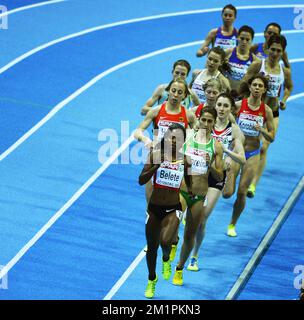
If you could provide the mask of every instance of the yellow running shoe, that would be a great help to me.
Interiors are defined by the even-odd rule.
[[[247,192],[247,197],[252,198],[256,195],[255,194],[256,189],[255,185],[251,184],[248,189]]]
[[[162,261],[162,275],[164,280],[169,280],[171,276],[171,265],[170,260],[166,261]]]
[[[158,277],[156,276],[155,280],[148,280],[148,282],[145,292],[145,297],[150,299],[154,297],[155,291],[155,287],[158,280]]]
[[[231,237],[236,237],[237,235],[237,234],[235,230],[235,225],[231,224],[229,224],[228,227],[227,231],[227,235]]]
[[[175,273],[174,274],[172,283],[175,285],[182,286],[183,284],[183,270],[175,270]]]
[[[197,271],[199,270],[198,263],[198,258],[194,256],[192,256],[190,260],[190,262],[188,266],[187,265],[187,270],[193,271]]]

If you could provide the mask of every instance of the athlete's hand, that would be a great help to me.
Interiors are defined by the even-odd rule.
[[[198,50],[196,54],[197,57],[201,57],[205,55],[207,52],[208,54],[209,48],[208,47],[204,47],[204,48]]]
[[[262,127],[260,126],[258,122],[257,121],[254,127],[254,129],[258,131],[259,132],[263,131],[262,130]]]
[[[286,103],[282,101],[280,101],[279,106],[281,110],[285,110],[286,108]]]
[[[140,114],[143,116],[145,116],[149,111],[151,109],[145,106],[141,109],[141,110]]]

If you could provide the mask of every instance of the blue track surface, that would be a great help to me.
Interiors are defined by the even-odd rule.
[[[44,2],[49,0],[1,0],[1,5],[5,6],[8,10],[11,10],[25,6],[39,3]]]
[[[239,299],[267,300],[272,299],[286,300],[297,299],[299,295],[299,289],[294,287],[294,282],[299,283],[296,279],[299,275],[298,271],[294,271],[296,266],[302,267],[300,277],[304,271],[303,260],[303,243],[304,239],[303,226],[304,200],[304,193],[303,193],[292,210],[289,217],[283,226],[267,253],[258,266],[253,275],[241,293]]]
[[[171,65],[176,59],[185,58],[191,62],[193,69],[202,67],[205,60],[195,58],[196,45],[160,54],[129,64],[103,76],[92,86],[73,99],[0,163],[0,265],[6,265],[29,240],[59,211],[102,165],[98,160],[98,152],[103,142],[98,140],[100,131],[106,128],[115,129],[120,146],[142,119],[138,111],[157,85],[170,80]],[[76,199],[56,222],[26,253],[8,273],[8,290],[0,290],[0,299],[103,299],[145,245],[144,229],[145,211],[144,189],[137,185],[137,178],[143,164],[113,164],[97,178],[80,197]],[[1,95],[0,102],[1,135],[0,152],[4,152],[56,106],[97,76],[120,64],[158,50],[202,39],[209,29],[220,23],[219,12],[175,16],[125,24],[88,33],[50,46],[31,55],[0,74]],[[185,273],[185,287],[178,288],[159,280],[156,299],[224,299],[228,292],[302,176],[304,152],[298,145],[304,132],[302,122],[304,116],[303,97],[289,103],[286,112],[281,113],[279,134],[269,153],[268,165],[254,200],[249,201],[238,227],[240,235],[237,239],[227,238],[224,233],[231,214],[233,199],[219,202],[208,223],[207,237],[202,250],[202,270],[196,274]],[[119,5],[110,1],[91,1],[89,5],[82,1],[67,1],[24,11],[10,16],[10,28],[2,32],[7,43],[6,50],[0,59],[0,67],[40,45],[75,32],[112,22],[171,12],[203,9],[196,1],[177,1],[173,9],[169,1],[161,1],[159,7],[127,1]],[[270,9],[239,10],[237,26],[247,23],[260,33],[269,21],[278,20],[284,30],[293,30],[293,8],[281,8],[274,11]],[[112,299],[142,299],[147,276],[145,261],[143,259],[131,275]],[[304,58],[296,48],[303,39],[304,33],[287,34],[289,59]],[[303,92],[304,65],[302,61],[293,64],[294,95]],[[257,288],[262,281],[257,271],[239,298],[257,299],[257,292],[250,287]],[[272,290],[265,291],[264,299],[293,299],[295,292],[281,296]],[[121,120],[129,120],[129,133],[121,139]],[[276,280],[280,269],[267,270]],[[97,14],[106,8],[108,12],[107,16]],[[123,11],[126,6],[133,6],[135,10]],[[253,5],[265,4],[264,1],[254,1]],[[218,8],[225,4],[222,0],[216,4]],[[277,250],[284,256],[284,246]],[[267,1],[278,5],[284,1]],[[67,22],[60,26],[57,19]],[[295,261],[290,258],[289,265],[293,266]],[[21,21],[28,21],[24,29]],[[54,28],[45,27],[53,22]],[[263,40],[260,35],[255,42]],[[134,142],[129,149],[134,150]],[[265,23],[261,23],[260,15]],[[289,219],[296,213],[292,212]]]

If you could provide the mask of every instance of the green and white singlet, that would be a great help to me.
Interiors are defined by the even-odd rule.
[[[183,147],[183,151],[185,155],[189,156],[191,159],[191,167],[192,173],[201,174],[206,174],[213,160],[215,152],[215,140],[212,136],[208,143],[201,143],[196,140],[197,133],[196,133],[188,139],[185,143]]]

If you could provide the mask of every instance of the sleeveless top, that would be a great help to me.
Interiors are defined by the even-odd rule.
[[[214,128],[212,132],[212,136],[223,145],[226,149],[230,149],[231,144],[233,140],[232,129],[232,125],[230,121],[229,122],[226,127],[222,130],[217,130]],[[223,159],[225,159],[228,155],[225,153],[223,153]]]
[[[206,75],[207,71],[207,69],[204,69],[199,73],[193,82],[192,87],[191,89],[196,93],[199,98],[200,102],[202,102],[202,103],[206,101],[206,97],[203,89],[203,85],[210,79],[215,79],[220,75],[220,71],[216,71],[218,72],[213,77],[209,77]]]
[[[183,160],[181,160],[174,162],[164,161],[157,170],[154,174],[153,179],[153,184],[154,188],[167,188],[179,191],[184,174],[184,164]]]
[[[213,160],[215,152],[215,140],[212,136],[208,143],[200,143],[195,140],[197,133],[193,134],[185,143],[183,147],[184,154],[191,158],[191,167],[192,173],[201,174],[206,174]]]
[[[263,59],[265,59],[269,56],[264,52],[263,47],[263,43],[258,43],[258,46],[254,53],[258,58],[262,60]]]
[[[266,115],[265,106],[264,102],[261,102],[259,109],[254,111],[249,108],[248,103],[248,99],[244,99],[243,98],[241,107],[237,115],[237,122],[240,128],[244,134],[245,136],[258,137],[260,133],[260,132],[255,129],[254,126],[258,123],[262,128],[266,120]]]
[[[220,26],[217,30],[217,31],[213,47],[217,47],[218,46],[225,50],[231,48],[233,48],[237,46],[237,31],[235,27],[233,30],[232,35],[228,36],[224,36],[222,33],[222,30]]]
[[[266,71],[265,60],[262,60],[261,68],[259,72],[265,76],[268,80],[268,86],[266,96],[276,98],[274,97],[279,97],[282,86],[284,83],[284,73],[282,65],[280,63],[280,73],[278,74],[273,74],[269,73]]]
[[[181,106],[181,110],[180,113],[176,114],[171,114],[167,113],[166,108],[166,102],[164,102],[161,107],[157,116],[154,120],[153,124],[154,126],[154,130],[158,130],[157,134],[158,136],[158,140],[160,141],[169,127],[172,123],[178,123],[182,125],[186,128],[188,127],[188,123],[185,106]]]
[[[230,67],[231,71],[226,74],[227,78],[233,80],[237,81],[241,81],[245,75],[249,66],[250,66],[253,60],[253,58],[252,54],[250,54],[248,59],[246,60],[242,60],[237,57],[237,55],[236,48],[234,48],[228,62]]]

